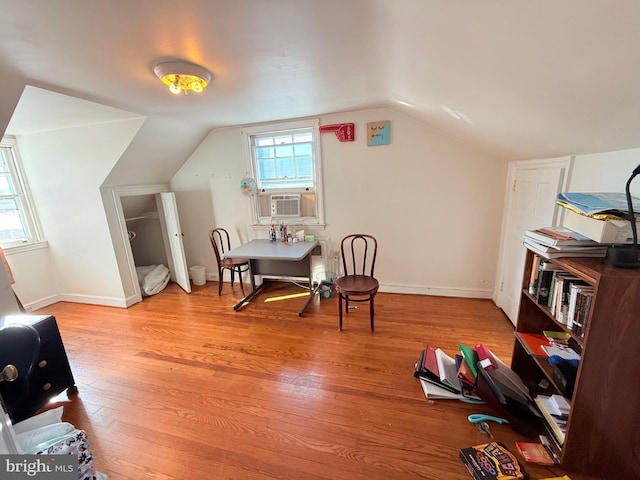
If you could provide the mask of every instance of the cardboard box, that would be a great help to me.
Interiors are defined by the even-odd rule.
[[[568,210],[562,225],[597,242],[605,244],[617,244],[632,243],[633,241],[630,221],[623,220],[612,220],[604,221],[581,215]],[[640,222],[636,222],[637,231],[640,235]]]

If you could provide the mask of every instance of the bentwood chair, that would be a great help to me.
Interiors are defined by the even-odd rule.
[[[341,251],[344,275],[336,280],[334,287],[338,294],[339,316],[339,330],[342,331],[343,319],[343,298],[345,302],[345,312],[349,313],[349,302],[369,302],[371,332],[374,333],[374,299],[379,287],[379,282],[374,276],[374,270],[377,251],[377,241],[373,236],[366,234],[353,234],[343,238],[341,242]]]
[[[231,278],[231,285],[233,286],[235,279],[235,273],[238,273],[239,281],[243,295],[245,294],[242,278],[242,273],[249,270],[249,260],[242,258],[224,258],[224,253],[231,250],[229,234],[224,228],[218,228],[209,232],[209,237],[217,260],[219,284],[218,294],[221,295],[223,283],[223,273],[225,269],[230,270]]]

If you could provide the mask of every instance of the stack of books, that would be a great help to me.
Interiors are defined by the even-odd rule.
[[[606,245],[600,244],[583,235],[563,227],[543,227],[538,229],[526,231],[523,240],[526,247],[535,253],[545,258],[549,259],[565,257],[604,257],[607,249]]]
[[[561,446],[564,442],[567,428],[567,424],[571,409],[570,405],[565,398],[559,395],[544,396],[539,394],[534,400],[538,408],[544,417],[546,426],[548,427],[557,445]]]
[[[567,326],[569,330],[580,337],[584,337],[586,329],[595,288],[569,272],[562,270],[559,266],[535,253],[533,257],[528,292],[540,304],[546,305],[549,309],[551,315],[560,323]]]
[[[586,193],[568,192],[558,194],[557,203],[566,210],[563,225],[572,230],[603,244],[628,244],[633,242],[633,238],[630,220],[629,209],[625,193]],[[632,201],[635,206],[635,218],[637,229],[640,230],[640,217],[637,209],[640,205],[640,199],[632,197]]]
[[[490,362],[494,361],[487,349],[480,344],[474,349],[463,344],[459,344],[460,351],[452,357],[439,348],[435,348],[431,345],[426,345],[421,352],[414,369],[414,377],[419,379],[424,393],[428,400],[456,399],[463,400],[481,400],[473,392],[477,376],[477,369],[476,365],[478,361],[485,361]]]

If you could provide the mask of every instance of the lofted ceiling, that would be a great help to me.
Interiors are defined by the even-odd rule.
[[[394,108],[453,138],[506,160],[549,157],[640,147],[640,2],[636,0],[587,1],[581,0],[484,0],[153,0],[32,0],[19,2],[0,0],[3,16],[0,32],[0,72],[4,82],[33,86],[118,109],[109,111],[109,119],[133,114],[147,117],[147,121],[126,155],[138,157],[151,150],[155,161],[165,161],[174,173],[212,128],[309,116],[382,106]],[[16,134],[69,126],[74,122],[91,122],[90,115],[77,105],[49,104],[44,95],[32,95],[37,99],[22,105],[6,131]],[[203,93],[175,96],[152,74],[155,63],[177,58],[197,63],[212,71],[213,81]],[[14,106],[16,102],[0,103],[0,112]]]

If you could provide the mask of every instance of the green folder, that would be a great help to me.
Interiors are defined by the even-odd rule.
[[[476,365],[479,359],[477,354],[474,349],[464,344],[459,344],[458,347],[460,350],[465,361],[469,367],[470,371],[476,379],[478,374]]]

